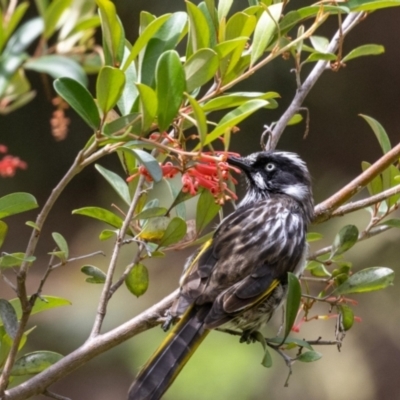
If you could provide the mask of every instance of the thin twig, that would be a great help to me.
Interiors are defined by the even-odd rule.
[[[57,394],[53,392],[47,390],[43,392],[43,395],[50,398],[58,400],[71,400],[70,398]]]
[[[274,127],[271,139],[268,144],[270,150],[275,149],[280,138],[290,119],[297,113],[306,97],[328,65],[330,61],[321,61],[323,60],[317,62],[315,66],[302,85],[298,89],[289,107],[281,117]],[[363,16],[363,13],[350,13],[345,19],[340,30],[338,30],[327,48],[327,52],[332,53],[336,51],[340,43],[341,38],[350,32]]]

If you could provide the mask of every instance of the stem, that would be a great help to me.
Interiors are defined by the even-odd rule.
[[[126,234],[133,216],[140,197],[145,180],[145,176],[141,175],[138,182],[134,197],[125,218],[122,226],[118,234],[114,247],[108,270],[105,283],[101,295],[94,324],[89,338],[93,338],[100,334],[101,327],[105,317],[108,302],[111,296],[112,281],[118,258],[120,252],[120,248],[123,244],[124,238]]]
[[[1,400],[23,400],[42,393],[52,384],[64,377],[97,356],[127,340],[132,337],[157,325],[160,317],[169,308],[180,291],[176,290],[175,291],[153,306],[136,317],[112,330],[106,333],[91,338],[81,346],[55,364],[17,387],[7,390]]]
[[[272,130],[271,139],[268,143],[269,150],[275,149],[280,138],[290,119],[297,113],[306,97],[324,71],[329,66],[329,61],[321,61],[323,60],[317,62],[315,66],[302,85],[298,89],[294,98],[288,108],[276,124]],[[363,17],[364,13],[350,13],[345,19],[340,29],[336,32],[327,49],[327,52],[332,53],[336,51],[339,46],[342,37],[349,33],[360,20]],[[304,35],[300,37],[302,41]]]

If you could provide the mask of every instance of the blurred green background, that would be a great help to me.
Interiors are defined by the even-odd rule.
[[[282,360],[274,355],[274,366],[267,370],[261,366],[262,350],[260,344],[248,345],[240,344],[237,338],[216,332],[210,334],[185,368],[165,397],[166,400],[205,399],[258,400],[264,399],[331,400],[386,400],[400,399],[400,343],[399,339],[400,325],[399,289],[397,285],[381,292],[354,296],[359,302],[355,313],[363,319],[347,335],[340,354],[334,346],[315,348],[324,354],[320,361],[309,364],[295,364],[289,387],[283,387],[288,371]],[[394,8],[371,14],[345,40],[345,53],[359,45],[369,43],[383,44],[387,51],[381,56],[355,59],[337,73],[326,71],[304,103],[310,113],[310,133],[304,140],[304,124],[287,128],[278,148],[298,152],[308,163],[313,179],[316,203],[323,200],[359,173],[361,160],[372,162],[380,156],[381,150],[370,128],[357,114],[362,113],[372,116],[383,124],[395,144],[399,141],[400,105],[400,9]],[[90,131],[72,111],[68,115],[72,120],[68,139],[58,143],[51,137],[49,121],[53,108],[43,88],[41,77],[34,73],[28,75],[37,91],[35,100],[23,108],[7,116],[0,116],[0,143],[8,146],[11,154],[20,156],[30,166],[11,179],[0,179],[0,196],[15,191],[26,191],[35,195],[41,205],[68,168],[77,152],[89,137]],[[97,257],[86,261],[104,269],[110,256],[112,243],[98,241],[98,235],[104,226],[80,216],[71,216],[71,210],[90,205],[107,207],[120,201],[91,165],[70,184],[51,214],[37,251],[39,261],[31,272],[30,285],[34,291],[48,262],[47,254],[54,246],[50,233],[57,230],[69,241],[72,256],[103,249],[108,258]],[[34,316],[30,323],[38,328],[30,335],[29,350],[47,349],[67,354],[85,341],[93,322],[101,286],[86,284],[80,269],[82,264],[76,263],[54,272],[45,287],[44,294],[63,296],[71,300],[72,306]],[[148,358],[165,336],[161,329],[155,328],[101,356],[54,385],[51,389],[74,399],[123,399],[137,370]],[[289,103],[295,91],[295,76],[289,71],[293,66],[291,61],[278,60],[241,85],[247,90],[278,91],[281,95],[278,109],[259,112],[240,127],[241,131],[232,137],[232,150],[245,154],[259,150],[259,137],[264,125],[276,121]],[[190,250],[180,253],[172,253],[165,259],[147,263],[151,276],[150,289],[141,299],[136,299],[123,287],[111,301],[104,329],[111,328],[136,315],[175,289],[185,258],[190,254]],[[358,245],[349,252],[347,258],[354,263],[354,269],[372,266],[387,266],[399,271],[399,232],[393,230]],[[158,1],[121,1],[115,2],[130,41],[137,36],[139,11],[146,10],[158,15],[186,8],[182,0]],[[31,230],[23,222],[35,219],[35,212],[9,218],[10,232],[2,250],[9,252],[24,250]],[[361,230],[367,222],[368,213],[361,211],[349,217],[337,219],[310,229],[324,233],[324,241],[316,243],[315,249],[330,243],[341,226],[351,222]],[[311,339],[334,339],[334,321],[315,321],[304,325],[297,337]],[[121,173],[116,156],[101,160],[102,165]],[[319,34],[331,35],[337,28],[337,20],[333,19]],[[125,248],[118,266],[120,273],[131,258]],[[280,316],[267,329],[267,334],[274,335],[279,324]],[[14,297],[5,285],[0,285],[0,297]],[[236,0],[235,5],[239,9],[248,2]]]

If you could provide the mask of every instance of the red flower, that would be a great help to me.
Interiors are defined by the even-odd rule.
[[[0,161],[0,176],[3,177],[11,177],[15,175],[17,169],[25,169],[27,168],[27,164],[23,161],[20,158],[9,155],[5,155]],[[2,145],[0,145],[0,153],[2,154],[6,154],[8,150],[6,146]]]

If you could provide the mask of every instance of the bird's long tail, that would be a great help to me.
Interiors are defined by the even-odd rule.
[[[185,313],[181,319],[154,354],[141,370],[129,390],[129,400],[158,400],[169,387],[196,349],[207,335],[209,330],[205,329],[203,322],[199,320],[196,314],[196,310],[192,308]]]

